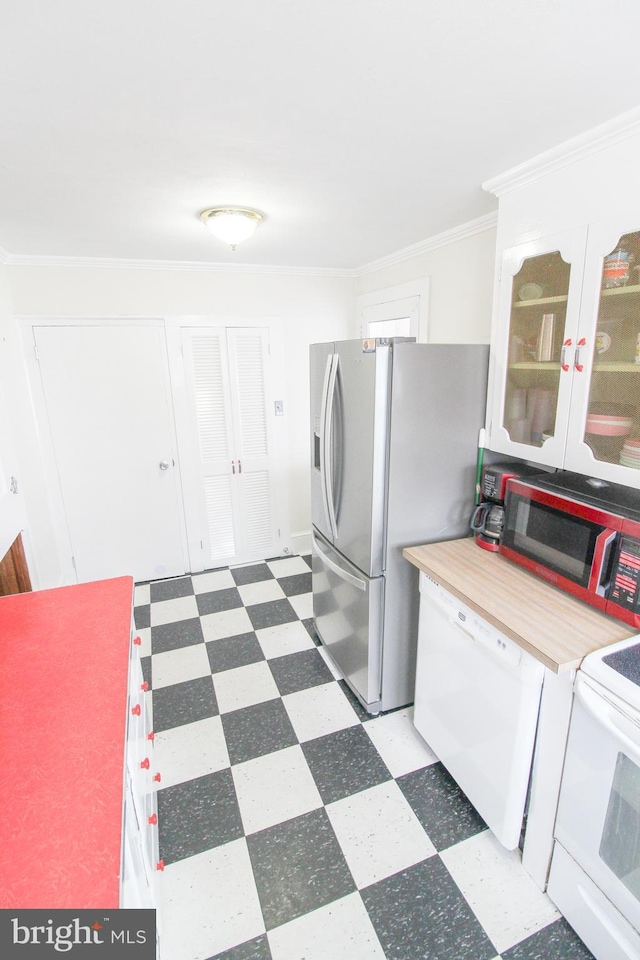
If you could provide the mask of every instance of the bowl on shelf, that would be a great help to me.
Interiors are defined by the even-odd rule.
[[[531,283],[526,283],[521,286],[518,291],[518,296],[521,301],[536,300],[542,298],[543,290],[542,286],[536,283],[530,282]]]
[[[594,435],[621,437],[628,436],[632,430],[633,424],[633,418],[624,416],[610,416],[594,414],[589,413],[586,422],[586,433]]]

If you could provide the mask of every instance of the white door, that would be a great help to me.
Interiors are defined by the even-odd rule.
[[[36,326],[34,332],[48,421],[78,582],[130,574],[138,581],[179,575],[185,572],[180,515],[181,507],[175,450],[164,331],[159,325],[100,325]]]
[[[269,375],[269,332],[267,328],[188,327],[182,329],[182,337],[187,405],[188,464],[183,462],[186,484],[192,495],[187,497],[186,509],[191,569],[202,569],[274,556],[281,550],[276,491],[273,476],[274,437],[273,420],[275,413]]]

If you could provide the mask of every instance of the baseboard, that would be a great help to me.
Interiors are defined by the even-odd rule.
[[[291,550],[293,555],[308,555],[311,551],[311,532],[305,532],[291,535]]]

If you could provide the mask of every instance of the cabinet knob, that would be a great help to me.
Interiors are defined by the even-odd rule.
[[[154,813],[152,815],[148,817],[148,824],[151,825],[157,825],[158,820],[157,815],[158,814]]]
[[[580,363],[580,354],[581,348],[586,345],[586,338],[582,337],[578,342],[576,348],[574,360],[574,367],[577,372],[582,372],[584,369],[584,365]]]
[[[131,712],[133,715],[140,716],[141,712],[141,704],[137,704],[131,708]]]
[[[153,776],[153,780],[157,782],[161,782],[161,774],[162,773],[158,772]]]
[[[140,689],[145,692],[148,691],[149,687],[149,685],[147,681],[145,681],[140,685]]]
[[[564,342],[562,346],[561,355],[561,368],[565,373],[570,369],[569,365],[566,361],[566,352],[568,348],[572,346],[572,339],[568,337]]]
[[[133,644],[136,645],[140,646],[142,643],[141,637],[136,635],[133,639]]]
[[[150,761],[148,757],[142,760],[139,766],[143,769],[149,769],[150,765]]]
[[[156,870],[160,871],[164,871],[165,865],[164,860],[160,860],[156,865]]]
[[[147,734],[147,738],[148,740],[153,742],[155,737],[155,735],[153,731],[152,731]]]

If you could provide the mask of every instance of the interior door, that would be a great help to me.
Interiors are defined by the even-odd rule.
[[[188,436],[187,461],[183,466],[190,494],[187,505],[187,525],[192,569],[203,569],[273,556],[280,553],[280,533],[278,525],[273,460],[273,419],[275,413],[269,375],[269,334],[267,328],[184,327],[182,334],[187,410],[184,434]]]
[[[137,581],[180,575],[185,572],[181,522],[181,503],[176,462],[164,333],[158,325],[80,325],[34,326],[34,335],[48,420],[78,582],[131,574]]]

